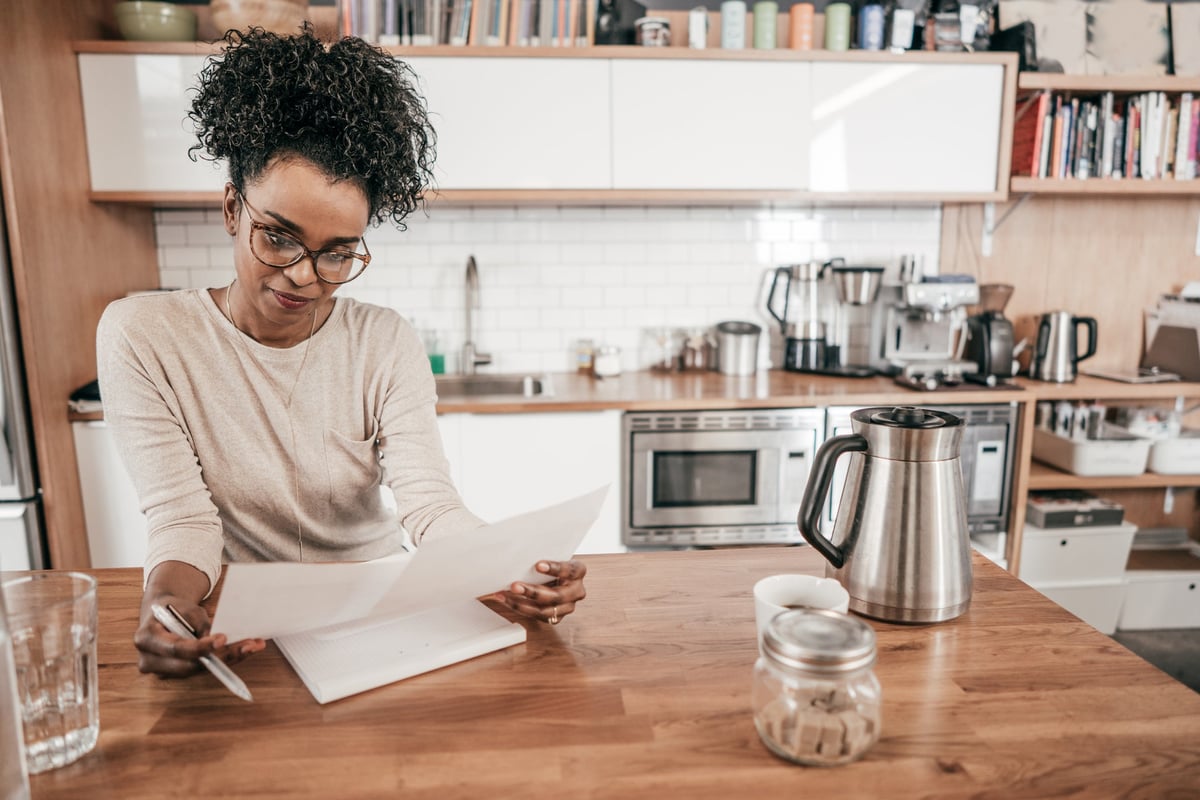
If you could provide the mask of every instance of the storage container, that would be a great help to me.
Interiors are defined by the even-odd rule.
[[[1089,582],[1051,583],[1033,586],[1050,599],[1104,634],[1111,635],[1116,630],[1127,592],[1127,582],[1123,579]]]
[[[1200,430],[1185,430],[1177,437],[1157,440],[1152,444],[1148,461],[1148,469],[1154,473],[1177,475],[1182,474],[1191,475],[1200,474]]]
[[[1135,476],[1145,472],[1152,442],[1147,439],[1141,439],[1106,425],[1102,439],[1076,439],[1064,437],[1042,429],[1034,429],[1032,452],[1034,458],[1071,473],[1083,476]]]
[[[1087,582],[1119,579],[1123,577],[1137,527],[1129,522],[1116,526],[1103,526],[1045,530],[1029,524],[1025,526],[1018,577],[1032,585],[1082,581]]]
[[[1181,548],[1146,550],[1134,550],[1131,554],[1126,578],[1128,586],[1118,625],[1119,630],[1143,630],[1185,628],[1200,628],[1200,546],[1194,544]]]

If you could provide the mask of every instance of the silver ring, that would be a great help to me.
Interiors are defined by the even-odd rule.
[[[556,605],[554,607],[553,613],[549,620],[550,624],[555,625],[559,623],[558,609]]]

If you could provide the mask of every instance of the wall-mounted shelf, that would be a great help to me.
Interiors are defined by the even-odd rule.
[[[1200,488],[1200,475],[1163,475],[1149,472],[1135,476],[1097,477],[1085,477],[1062,471],[1038,461],[1032,461],[1028,484],[1029,490],[1062,489],[1081,489],[1085,490],[1104,489],[1182,488]]]
[[[1091,195],[1133,196],[1142,195],[1178,195],[1187,196],[1200,195],[1200,179],[1189,179],[1185,180],[1167,179],[1144,180],[1139,178],[1121,179],[1090,178],[1086,179],[1016,177],[1011,178],[1010,191],[1014,194]]]
[[[1099,92],[1112,91],[1118,93],[1157,91],[1170,92],[1200,92],[1200,76],[1152,76],[1130,75],[1071,75],[1048,73],[1023,72],[1018,75],[1018,90],[1047,89],[1057,91]]]

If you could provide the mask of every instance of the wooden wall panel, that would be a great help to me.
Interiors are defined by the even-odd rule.
[[[93,204],[87,200],[88,174],[77,64],[71,40],[107,38],[111,29],[111,0],[3,0],[3,23],[0,27],[0,170],[35,441],[52,567],[66,568],[89,567],[85,525],[66,401],[72,390],[96,377],[94,332],[100,315],[107,303],[131,290],[157,287],[158,277],[152,210],[142,207]]]
[[[1037,314],[1060,308],[1098,319],[1098,353],[1086,366],[1136,367],[1143,348],[1143,312],[1161,293],[1178,290],[1186,280],[1200,280],[1200,258],[1195,253],[1200,212],[1200,197],[1058,197],[1033,196],[1016,207],[995,232],[992,256],[981,256],[983,206],[979,204],[944,205],[941,271],[972,274],[981,282],[1012,283],[1016,288],[1006,313],[1014,322],[1019,336],[1035,337]],[[1018,197],[995,208],[998,221],[1020,201]]]

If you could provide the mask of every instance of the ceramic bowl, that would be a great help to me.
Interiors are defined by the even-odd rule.
[[[192,10],[175,4],[164,2],[151,2],[144,0],[132,0],[125,2],[116,2],[114,9],[118,30],[126,40],[139,41],[193,41],[196,37],[197,18]]]
[[[295,34],[308,15],[308,0],[212,0],[210,6],[212,22],[221,36],[229,29],[243,30],[250,27],[259,27],[278,34]]]

